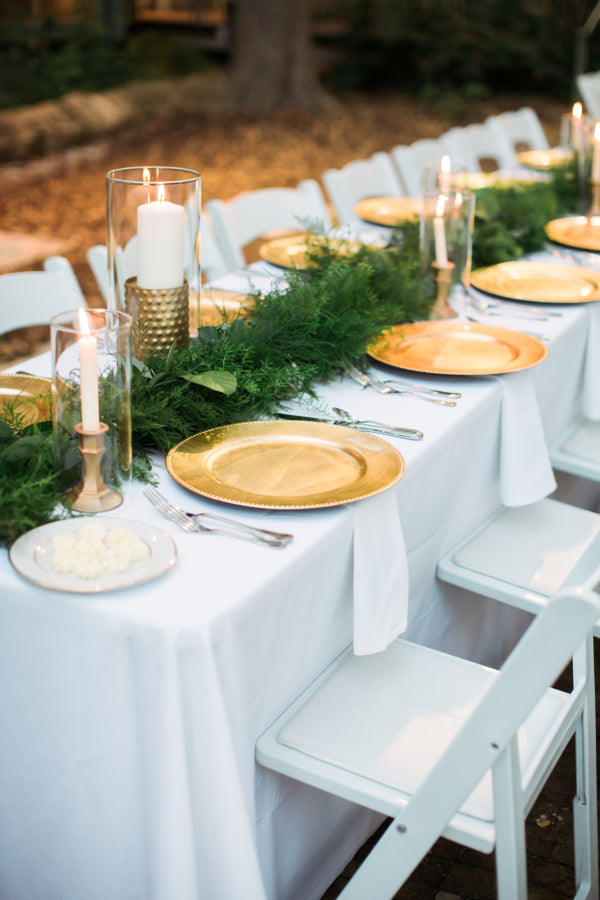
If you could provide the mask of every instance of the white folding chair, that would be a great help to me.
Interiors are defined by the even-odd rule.
[[[322,176],[324,186],[339,225],[346,225],[356,220],[355,206],[361,200],[371,197],[398,197],[407,195],[401,184],[389,154],[379,150],[367,159],[352,160],[340,168],[330,168]]]
[[[206,207],[211,217],[217,242],[229,271],[243,267],[247,264],[243,250],[247,245],[270,232],[283,231],[324,230],[331,228],[331,219],[319,183],[312,179],[308,179],[299,183],[296,188],[268,188],[245,192],[226,202],[216,199],[207,202]]]
[[[550,145],[537,114],[531,107],[523,107],[517,110],[508,111],[489,117],[489,121],[496,124],[503,132],[508,139],[515,152],[526,149],[543,151],[549,149]]]
[[[5,333],[17,329],[41,325],[49,325],[51,318],[55,315],[82,306],[86,306],[86,301],[75,274],[68,260],[61,256],[54,256],[44,260],[44,271],[32,271],[12,273],[0,275],[0,333]]]
[[[576,82],[577,88],[587,112],[591,118],[597,121],[600,120],[600,72],[588,72],[580,74],[576,77]]]
[[[495,848],[498,900],[527,900],[525,818],[567,743],[575,735],[577,755],[577,793],[574,803],[577,900],[598,898],[598,866],[592,625],[600,610],[598,594],[578,588],[557,596],[534,620],[499,671],[398,639],[384,653],[358,657],[348,650],[329,667],[257,741],[256,757],[260,765],[389,816],[394,820],[340,895],[341,900],[382,900],[391,899],[440,835],[486,853]],[[572,663],[574,689],[569,693],[550,687],[567,664]]]
[[[409,145],[397,145],[389,152],[392,160],[398,171],[402,186],[407,196],[421,196],[426,187],[435,188],[436,173],[440,171],[441,158],[445,155],[450,157],[452,169],[457,172],[456,162],[453,158],[452,149],[446,143],[443,136],[436,139],[424,139],[418,140]],[[431,183],[428,185],[428,176]]]
[[[555,592],[586,579],[598,563],[600,548],[600,517],[597,513],[545,497],[535,503],[519,507],[501,508],[466,536],[439,560],[436,574],[443,581],[480,594],[532,613],[537,613],[546,606]],[[596,635],[600,637],[600,623],[596,628]]]
[[[462,154],[463,158],[476,160],[478,168],[482,169],[482,162],[491,161],[498,170],[514,170],[519,167],[516,154],[503,131],[488,120],[482,123],[475,123],[462,127],[454,134],[453,141],[462,147]],[[470,166],[468,171],[478,171]]]

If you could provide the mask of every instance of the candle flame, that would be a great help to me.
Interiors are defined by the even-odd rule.
[[[446,200],[446,196],[440,195],[437,200],[436,211],[436,217],[443,217]]]
[[[164,202],[165,198],[165,188],[164,184],[160,184],[158,187],[158,201],[160,202]]]
[[[86,335],[90,335],[90,329],[88,319],[86,312],[83,307],[79,307],[78,310],[79,322],[81,334]]]
[[[578,119],[582,118],[583,111],[582,102],[576,102],[573,106],[572,114],[574,118]]]
[[[600,142],[600,122],[596,122],[594,132],[594,139],[596,142]]]
[[[451,161],[448,155],[444,154],[441,158],[440,165],[440,171],[444,173],[450,173],[451,169]]]
[[[143,172],[143,180],[144,184],[148,185],[150,183],[151,177],[150,172],[148,168],[144,167]]]

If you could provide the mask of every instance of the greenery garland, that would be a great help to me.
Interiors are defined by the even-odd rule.
[[[256,295],[252,314],[214,327],[201,327],[197,338],[186,347],[172,347],[168,354],[156,354],[134,364],[131,400],[133,446],[135,455],[134,478],[150,478],[149,450],[167,451],[175,442],[198,431],[237,421],[251,420],[275,414],[282,401],[303,395],[315,396],[315,385],[341,377],[347,365],[362,356],[373,339],[384,329],[398,323],[427,319],[433,300],[424,290],[419,249],[418,225],[408,224],[394,232],[386,248],[363,245],[354,253],[338,254],[335,244],[320,240],[309,247],[310,266],[304,271],[290,271],[285,287]],[[0,417],[0,545],[6,545],[26,531],[60,516],[55,510],[65,490],[64,475],[54,470],[53,434],[48,422],[26,426],[8,405]],[[546,222],[576,207],[574,173],[564,170],[547,183],[487,188],[477,192],[473,260],[474,268],[516,258],[542,247]]]

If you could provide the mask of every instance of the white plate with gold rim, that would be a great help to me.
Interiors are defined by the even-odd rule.
[[[67,592],[93,594],[128,587],[151,580],[169,569],[175,563],[177,553],[175,544],[169,535],[146,523],[116,518],[101,518],[101,523],[107,531],[114,528],[126,528],[142,541],[148,550],[145,558],[133,563],[123,572],[106,572],[94,579],[81,578],[74,573],[65,573],[54,570],[52,562],[52,543],[55,536],[78,531],[90,518],[65,519],[37,527],[17,538],[9,548],[9,560],[16,571],[30,582],[45,588]]]

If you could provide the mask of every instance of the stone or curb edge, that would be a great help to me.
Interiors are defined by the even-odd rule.
[[[183,78],[156,82],[138,82],[104,92],[88,93],[75,92],[58,99],[24,107],[0,111],[0,162],[21,161],[54,153],[68,147],[96,140],[114,133],[125,127],[145,124],[180,113],[190,114],[204,109],[214,101],[220,80],[213,74],[200,73]]]

